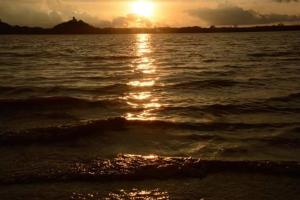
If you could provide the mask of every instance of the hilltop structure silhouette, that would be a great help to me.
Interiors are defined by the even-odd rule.
[[[59,24],[53,27],[52,30],[54,32],[60,34],[66,33],[71,34],[76,34],[93,33],[97,33],[97,31],[98,29],[88,24],[81,20],[77,20],[74,16],[72,19],[72,20]]]

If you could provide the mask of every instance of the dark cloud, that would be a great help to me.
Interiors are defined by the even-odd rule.
[[[288,3],[295,2],[299,2],[300,0],[273,0],[273,1],[281,3]]]
[[[250,25],[267,24],[283,22],[300,22],[300,17],[294,15],[272,14],[261,14],[257,12],[252,10],[248,10],[235,6],[220,6],[214,9],[208,8],[203,8],[189,11],[190,15],[197,17],[205,21],[209,24],[218,25]]]

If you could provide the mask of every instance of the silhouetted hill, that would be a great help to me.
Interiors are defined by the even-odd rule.
[[[34,27],[18,26],[12,26],[8,24],[1,21],[0,22],[0,34],[45,34],[49,32],[47,31],[49,30],[38,27]]]
[[[12,30],[12,26],[11,26],[8,24],[1,21],[0,22],[0,32],[3,33],[10,33]]]
[[[51,32],[59,34],[82,34],[97,33],[98,29],[86,23],[81,20],[76,20],[78,19],[74,18],[71,20],[57,25],[51,29]]]
[[[148,33],[210,33],[233,32],[255,32],[278,31],[300,31],[300,25],[278,25],[266,26],[244,27],[218,27],[212,26],[211,28],[191,27],[173,28],[169,27],[147,28],[97,28],[90,25],[81,20],[77,20],[75,17],[71,20],[57,25],[52,28],[47,29],[38,27],[30,27],[12,26],[6,23],[0,21],[0,34],[125,34]]]

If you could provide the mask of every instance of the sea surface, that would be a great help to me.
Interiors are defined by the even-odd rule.
[[[236,199],[247,191],[247,187],[234,192],[230,196],[210,190],[205,192],[205,188],[214,187],[213,180],[237,180],[235,187],[241,185],[242,179],[237,175],[228,175],[199,183],[196,176],[200,160],[208,162],[206,167],[221,170],[225,165],[229,170],[242,168],[246,171],[271,171],[274,175],[279,171],[288,174],[299,173],[300,151],[300,32],[270,32],[265,33],[166,34],[110,35],[17,35],[0,36],[0,184],[13,185],[0,192],[4,198],[13,199],[15,193],[26,198],[57,199],[63,198],[80,199],[173,199],[172,196],[181,199]],[[289,185],[283,198],[288,194],[292,195],[287,199],[297,199],[300,195],[297,191],[298,179],[291,181],[288,176],[285,183],[283,179],[273,181],[269,189],[278,187],[284,191],[278,184]],[[178,188],[179,180],[169,181],[169,178],[177,178],[178,174],[192,178],[187,180],[185,186]],[[157,186],[152,180],[157,172],[162,180]],[[269,178],[256,177],[257,181],[262,184]],[[131,179],[149,181],[135,184]],[[260,200],[269,196],[255,196]],[[126,180],[120,183],[111,180]],[[44,183],[35,187],[31,184]],[[91,182],[100,180],[97,185]],[[30,184],[23,187],[17,184]],[[88,182],[83,186],[81,180]],[[66,185],[61,182],[73,182]],[[281,199],[279,193],[276,199]],[[286,170],[293,168],[293,172]],[[109,186],[105,184],[109,179]]]

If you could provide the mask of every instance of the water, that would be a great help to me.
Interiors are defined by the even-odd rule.
[[[0,176],[7,182],[17,182],[24,179],[28,182],[52,173],[69,169],[70,165],[96,159],[111,159],[120,154],[202,158],[206,160],[235,161],[252,161],[267,160],[271,162],[284,161],[300,161],[300,32],[276,32],[270,33],[177,34],[137,35],[41,36],[0,36],[0,143],[1,169]],[[153,196],[157,188],[151,188],[149,194]],[[119,191],[118,195],[125,195],[126,192]],[[165,190],[156,195],[166,195]],[[77,194],[76,199],[86,197]]]

